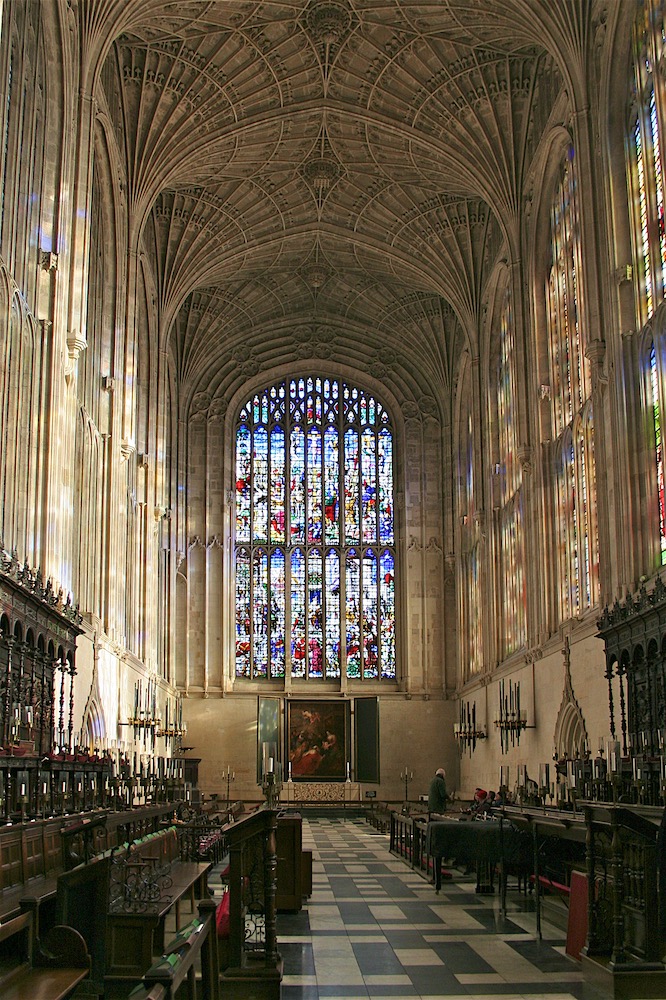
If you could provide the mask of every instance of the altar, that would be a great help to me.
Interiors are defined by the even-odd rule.
[[[283,783],[280,798],[281,805],[300,804],[320,804],[343,805],[359,803],[361,799],[361,785],[356,782],[313,781],[307,782],[293,781]]]

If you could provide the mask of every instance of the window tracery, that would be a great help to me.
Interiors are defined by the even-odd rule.
[[[236,432],[236,635],[235,670],[237,678],[272,679],[291,677],[310,680],[338,680],[342,675],[355,680],[394,680],[396,675],[395,622],[394,482],[393,433],[389,414],[380,401],[362,389],[341,380],[312,375],[279,383],[254,394],[240,409]]]
[[[665,34],[662,5],[654,0],[648,0],[640,6],[634,28],[633,99],[629,130],[629,182],[633,217],[634,249],[636,264],[637,313],[639,328],[651,317],[666,294],[666,225],[664,199],[663,146],[663,129],[661,123],[661,104],[654,67],[658,66],[664,50]]]
[[[648,0],[640,6],[634,26],[633,99],[629,124],[629,153],[628,176],[633,225],[637,322],[642,328],[641,372],[651,460],[647,471],[651,497],[650,536],[657,541],[656,563],[666,565],[666,500],[664,488],[663,429],[664,388],[661,338],[651,330],[654,323],[660,326],[657,314],[666,296],[666,227],[664,197],[662,98],[659,75],[655,70],[662,61],[666,37],[662,4],[653,0]]]
[[[511,296],[508,287],[503,296],[499,322],[499,347],[497,360],[495,390],[497,463],[495,485],[498,520],[501,599],[498,603],[501,619],[500,630],[501,654],[506,657],[526,643],[526,601],[523,556],[523,529],[522,476],[518,453],[516,409],[515,337]]]
[[[576,166],[573,147],[568,146],[550,210],[550,267],[546,282],[547,326],[551,384],[551,417],[554,439],[555,508],[557,513],[555,525],[558,571],[558,613],[560,621],[579,616],[594,606],[598,595],[598,545],[596,520],[594,436],[590,373],[580,315],[580,293],[581,257]]]
[[[483,631],[481,581],[481,555],[475,503],[474,446],[471,390],[469,372],[466,372],[463,390],[461,412],[459,421],[458,484],[458,508],[460,527],[460,549],[458,603],[459,633],[461,637],[461,657],[463,682],[480,673],[483,665]]]

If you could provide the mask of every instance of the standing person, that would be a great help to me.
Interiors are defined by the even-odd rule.
[[[429,814],[440,814],[445,812],[447,804],[450,798],[447,791],[446,784],[446,771],[442,768],[438,768],[430,784],[428,796],[428,806]]]
[[[446,771],[442,768],[438,768],[430,784],[428,798],[429,820],[446,811],[447,803],[450,799],[446,787]],[[433,863],[435,890],[437,894],[440,892],[442,874],[441,867],[442,859],[441,855],[435,854],[432,859]]]

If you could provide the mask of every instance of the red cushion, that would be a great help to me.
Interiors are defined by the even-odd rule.
[[[216,933],[218,938],[228,938],[230,931],[230,918],[229,914],[230,898],[230,892],[224,892],[222,899],[217,908],[216,913]]]

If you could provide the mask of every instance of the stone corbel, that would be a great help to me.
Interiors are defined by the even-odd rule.
[[[517,456],[521,466],[522,472],[524,476],[530,476],[533,469],[533,463],[532,448],[528,445],[522,445],[517,448]]]
[[[615,269],[614,276],[616,281],[619,285],[633,280],[633,268],[632,264],[624,264],[619,266]]]
[[[604,361],[606,353],[606,345],[604,341],[599,338],[589,341],[585,353],[592,366],[593,378],[604,384],[608,384],[608,376],[604,371]]]
[[[58,268],[58,255],[52,251],[40,250],[39,260],[41,269],[46,272],[55,273]]]
[[[68,332],[67,339],[68,358],[65,367],[65,378],[68,384],[72,378],[80,353],[87,348],[87,342],[85,337],[79,330],[73,330]]]
[[[75,329],[68,332],[67,339],[67,346],[72,363],[76,363],[81,352],[87,348],[87,341],[85,336],[80,331]]]

